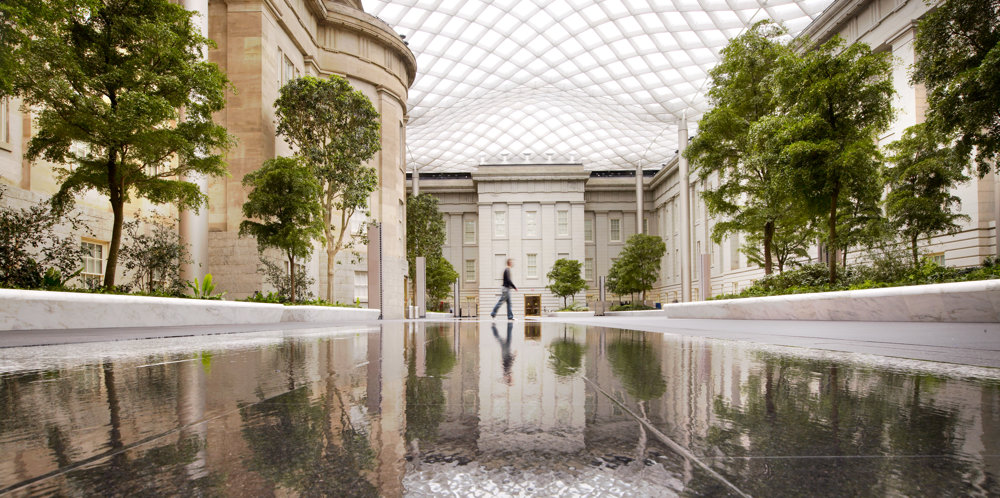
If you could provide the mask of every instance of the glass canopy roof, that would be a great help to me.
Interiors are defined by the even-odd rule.
[[[587,169],[654,169],[675,155],[678,123],[685,110],[693,134],[697,120],[707,109],[708,71],[717,63],[721,48],[755,22],[766,18],[781,22],[795,35],[804,28],[833,0],[404,0],[382,1],[364,0],[365,10],[385,21],[404,37],[417,59],[418,74],[408,96],[407,166],[425,172],[470,171],[479,163],[567,161],[583,163]]]

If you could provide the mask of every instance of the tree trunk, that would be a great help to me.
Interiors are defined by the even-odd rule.
[[[294,255],[288,252],[288,257],[290,268],[290,298],[293,303],[296,301],[296,283],[295,276],[296,272]]]
[[[918,236],[915,234],[911,236],[911,248],[913,260],[913,265],[915,269],[919,264],[919,257],[917,244],[918,240]]]
[[[764,236],[763,240],[764,248],[764,266],[765,274],[768,275],[772,274],[773,270],[772,255],[772,248],[775,226],[773,221],[769,221],[765,223],[764,230]]]
[[[837,246],[836,235],[837,207],[837,203],[839,195],[839,185],[836,185],[830,199],[830,207],[828,225],[828,251],[829,281],[830,284],[835,284],[837,277],[837,265],[836,250]]]
[[[124,215],[123,211],[124,199],[123,190],[117,177],[117,154],[113,151],[109,154],[108,168],[109,198],[113,213],[113,227],[104,277],[104,289],[113,290],[115,283],[115,277],[117,266],[117,260],[119,252]]]

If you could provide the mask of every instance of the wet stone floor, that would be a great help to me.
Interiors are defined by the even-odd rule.
[[[0,349],[0,495],[25,496],[300,496],[964,496],[1000,495],[1000,371],[837,354],[799,348],[762,347],[746,343],[547,322],[462,322],[440,323],[389,322],[369,329],[323,329],[40,347]]]

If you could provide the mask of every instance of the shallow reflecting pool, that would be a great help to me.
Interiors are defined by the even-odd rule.
[[[387,323],[374,329],[329,329],[26,348],[0,349],[0,494],[80,496],[192,495],[473,496],[517,495],[720,496],[848,496],[871,495],[952,496],[1000,495],[1000,371],[926,363],[548,322]]]

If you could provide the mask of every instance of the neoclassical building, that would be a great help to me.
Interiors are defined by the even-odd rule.
[[[226,73],[236,91],[228,95],[227,107],[215,117],[239,142],[227,155],[230,177],[206,179],[193,178],[209,196],[209,206],[198,214],[180,213],[181,239],[190,244],[194,265],[184,270],[188,279],[212,273],[219,290],[227,292],[229,298],[243,298],[267,287],[257,270],[258,258],[255,240],[237,236],[247,190],[240,184],[244,176],[272,157],[292,154],[284,139],[276,136],[273,104],[283,83],[300,76],[343,76],[370,99],[381,116],[382,150],[368,163],[378,171],[379,187],[370,199],[371,220],[353,219],[354,230],[372,220],[381,225],[383,281],[401,284],[381,286],[385,317],[401,317],[403,310],[402,282],[405,274],[404,156],[408,90],[416,75],[416,59],[401,37],[388,24],[364,12],[360,0],[313,0],[292,2],[265,0],[183,0],[184,7],[197,13],[195,20],[216,44],[207,57]],[[49,163],[27,161],[22,155],[31,136],[31,115],[20,112],[18,99],[8,99],[0,104],[0,180],[8,187],[3,203],[18,208],[47,198],[59,188]],[[78,200],[79,209],[90,218],[91,234],[81,240],[92,252],[87,267],[90,278],[99,278],[104,267],[111,226],[111,211],[105,198],[90,192]],[[336,276],[335,300],[368,302],[368,265],[344,251]],[[315,281],[312,292],[319,296],[326,287],[326,256],[319,246],[306,266]],[[171,206],[153,206],[146,202],[135,202],[126,208],[129,216],[158,214],[170,217],[179,216]]]
[[[699,193],[714,186],[716,179],[699,180],[690,171],[687,182],[682,181],[683,166],[677,156],[656,170],[644,170],[640,187],[634,171],[589,171],[586,164],[549,162],[480,164],[470,173],[417,174],[419,192],[437,195],[449,229],[444,254],[460,274],[462,314],[487,314],[497,299],[505,257],[515,258],[514,279],[520,290],[514,297],[516,313],[530,313],[560,307],[562,302],[548,291],[545,275],[557,258],[568,257],[582,262],[589,289],[576,298],[592,304],[598,297],[599,278],[605,276],[627,238],[638,231],[660,236],[667,244],[658,281],[648,296],[651,301],[665,303],[684,300],[684,288],[689,287],[691,299],[741,290],[763,275],[763,269],[749,263],[740,250],[740,235],[725,238],[718,245],[711,240],[711,229],[717,221],[709,216]],[[927,105],[923,86],[909,83],[916,23],[930,8],[921,0],[836,0],[802,32],[819,43],[839,34],[849,43],[859,41],[893,54],[896,120],[878,142],[884,146],[901,137],[906,127],[923,122]],[[922,242],[921,249],[940,263],[953,266],[972,266],[1000,253],[1000,236],[995,228],[1000,215],[1000,191],[995,174],[971,179],[954,191],[961,200],[961,212],[969,217],[958,233]],[[811,251],[814,261],[822,256],[816,247]],[[860,256],[849,252],[849,260]]]

